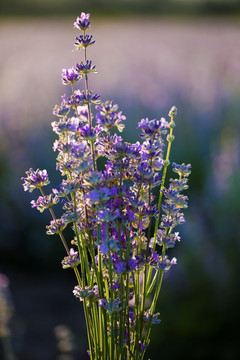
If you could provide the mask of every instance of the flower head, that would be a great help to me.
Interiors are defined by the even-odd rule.
[[[63,259],[61,263],[62,263],[63,270],[70,267],[75,268],[80,262],[79,256],[77,251],[73,251],[75,250],[72,248],[71,248],[68,256]]]
[[[57,196],[52,193],[52,194],[44,196],[40,196],[37,200],[37,201],[32,200],[31,203],[33,208],[35,207],[41,212],[42,212],[46,209],[48,209],[52,207],[54,205],[59,202],[58,196]]]
[[[25,178],[23,177],[20,179],[24,181],[23,185],[24,189],[24,191],[28,191],[31,192],[35,189],[40,188],[49,184],[50,183],[47,172],[46,170],[41,170],[37,169],[35,172],[31,167],[29,170],[30,171],[26,171],[27,177]]]
[[[66,85],[73,84],[79,80],[80,79],[80,75],[79,74],[76,70],[75,67],[71,67],[73,68],[66,69],[62,69],[62,81],[63,85]]]
[[[96,41],[92,40],[92,35],[81,35],[78,37],[76,37],[74,45],[76,46],[79,51],[82,48],[87,48],[89,46],[94,44],[95,42]]]
[[[191,164],[185,165],[185,163],[181,164],[181,165],[174,163],[173,164],[173,171],[177,173],[181,177],[188,177],[190,175],[191,171],[190,168],[191,170]]]
[[[80,30],[86,31],[86,30],[90,29],[90,20],[89,22],[90,15],[89,13],[85,14],[86,13],[82,12],[80,17],[77,17],[76,21],[74,23],[74,27]]]
[[[92,65],[92,61],[88,61],[88,60],[85,62],[77,63],[75,69],[76,67],[76,70],[79,74],[84,75],[89,74],[91,72],[95,73],[97,72],[96,67],[95,65]]]
[[[47,234],[50,235],[58,234],[62,232],[67,225],[65,218],[61,217],[63,218],[57,219],[55,221],[55,219],[50,222],[50,225],[46,226],[47,230]]]

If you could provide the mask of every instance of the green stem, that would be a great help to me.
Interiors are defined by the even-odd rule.
[[[106,227],[107,240],[109,251],[108,250],[109,271],[110,289],[110,301],[112,301],[112,303],[114,299],[113,284],[112,265],[110,248],[109,235],[109,231],[108,224],[107,222],[105,223]],[[111,321],[111,334],[110,345],[110,349],[111,359],[114,359],[114,324],[113,313],[112,311],[110,315]]]
[[[59,233],[58,233],[64,247],[68,255],[69,255],[69,249],[63,234],[61,230]],[[56,222],[56,217],[54,212],[50,206],[49,210],[52,217],[55,222]],[[44,197],[45,195],[42,189],[43,188],[39,188],[40,191],[42,196]]]
[[[166,156],[164,163],[163,168],[162,182],[160,188],[159,193],[158,208],[159,214],[155,222],[154,236],[153,239],[153,250],[154,252],[156,247],[157,231],[159,226],[160,218],[160,213],[162,201],[164,185],[165,185],[166,176],[167,170],[169,163],[171,147],[173,139],[174,139],[173,134],[173,129],[175,125],[174,121],[173,120],[174,116],[170,115],[171,120],[169,124],[170,130],[168,137],[168,146]],[[147,293],[149,288],[151,279],[152,272],[152,268],[149,269],[147,284]]]

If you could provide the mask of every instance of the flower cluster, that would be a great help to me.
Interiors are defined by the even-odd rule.
[[[98,359],[124,359],[130,355],[141,360],[149,343],[150,325],[159,323],[158,314],[154,313],[163,275],[171,266],[176,264],[176,257],[170,260],[166,254],[167,249],[175,246],[180,240],[179,232],[173,232],[174,228],[185,222],[182,209],[186,208],[188,199],[182,192],[188,188],[187,178],[190,173],[190,165],[180,165],[173,163],[173,171],[178,174],[178,179],[170,179],[168,189],[165,185],[171,147],[173,140],[174,119],[177,113],[176,107],[172,107],[169,113],[170,121],[164,119],[142,119],[138,125],[141,141],[131,144],[125,141],[114,130],[123,132],[125,117],[112,101],[101,102],[98,94],[94,94],[89,88],[89,74],[97,71],[94,64],[86,57],[86,49],[95,43],[91,35],[86,35],[86,31],[90,29],[90,15],[83,12],[73,25],[83,33],[76,37],[75,44],[77,50],[84,49],[84,60],[69,69],[62,69],[62,83],[71,87],[73,94],[69,97],[63,96],[61,104],[54,107],[53,112],[59,119],[51,124],[58,138],[54,141],[53,150],[57,152],[57,168],[63,177],[62,183],[48,195],[44,195],[42,187],[49,183],[46,170],[29,170],[23,184],[25,190],[41,189],[41,196],[31,204],[41,212],[48,208],[53,218],[47,228],[47,235],[58,234],[68,254],[62,261],[63,268],[73,268],[78,282],[72,293],[83,302],[88,332],[90,354],[100,353]],[[70,244],[76,248],[69,249],[63,233],[67,226],[72,227],[74,240]],[[60,197],[64,214],[58,220],[52,208],[59,200]],[[85,90],[74,89],[79,80],[84,83]],[[99,169],[99,158],[105,159],[103,168]],[[148,297],[152,297],[151,307],[147,309]],[[160,189],[156,199],[156,188]]]

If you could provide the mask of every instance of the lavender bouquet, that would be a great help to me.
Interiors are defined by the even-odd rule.
[[[151,326],[160,323],[159,314],[155,312],[164,274],[176,263],[176,258],[169,259],[165,252],[180,240],[179,233],[174,231],[175,227],[185,222],[181,209],[187,208],[187,197],[181,193],[188,188],[187,183],[191,165],[172,163],[173,171],[178,175],[177,179],[170,179],[167,188],[165,184],[167,170],[170,164],[170,152],[173,139],[174,119],[177,112],[176,107],[172,107],[169,113],[170,121],[164,119],[156,120],[143,119],[139,122],[138,127],[142,141],[132,144],[125,142],[113,129],[123,132],[125,117],[112,101],[101,102],[100,95],[93,93],[89,88],[89,74],[97,72],[95,66],[87,57],[87,48],[95,43],[92,36],[86,33],[90,28],[90,14],[81,13],[73,26],[82,32],[75,40],[76,50],[83,52],[83,60],[71,68],[62,70],[62,84],[71,86],[72,92],[71,97],[63,96],[61,104],[54,107],[53,113],[59,118],[52,123],[53,130],[58,136],[52,148],[58,152],[56,167],[63,177],[62,183],[47,196],[42,188],[49,183],[47,171],[30,169],[22,179],[24,190],[31,192],[37,188],[41,193],[37,200],[30,203],[41,212],[48,208],[53,218],[47,228],[47,234],[52,235],[58,234],[67,253],[62,262],[62,268],[73,268],[77,282],[73,293],[83,303],[89,347],[90,360],[104,360],[143,359],[150,340]],[[52,207],[61,200],[63,213],[58,219]],[[71,239],[65,239],[64,230],[69,225],[73,230]],[[75,87],[78,82],[83,83],[84,91]],[[159,189],[157,198],[152,194],[155,187]],[[103,170],[99,170],[99,162],[104,162]]]

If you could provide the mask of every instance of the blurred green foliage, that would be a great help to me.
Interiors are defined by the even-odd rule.
[[[94,11],[95,14],[110,15],[118,15],[125,14],[134,15],[138,14],[165,15],[211,15],[215,14],[224,16],[229,15],[235,15],[240,12],[240,4],[238,0],[152,0],[90,0],[92,1],[86,0],[1,0],[0,4],[1,16],[7,15],[28,16],[57,15],[72,15],[79,11]]]

